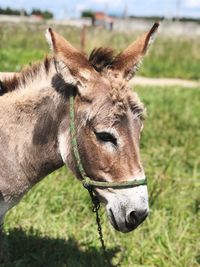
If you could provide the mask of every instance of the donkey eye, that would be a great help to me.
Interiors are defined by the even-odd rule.
[[[95,134],[98,140],[99,140],[103,142],[110,142],[115,145],[117,145],[117,140],[112,134],[105,132],[95,132]]]

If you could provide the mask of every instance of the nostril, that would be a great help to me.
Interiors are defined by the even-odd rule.
[[[130,219],[128,221],[131,223],[136,223],[138,220],[136,213],[136,211],[132,211],[132,213],[131,211],[128,217]]]
[[[130,212],[128,218],[128,222],[134,224],[138,224],[142,222],[147,216],[148,214],[148,210],[146,209],[142,210],[135,210]]]

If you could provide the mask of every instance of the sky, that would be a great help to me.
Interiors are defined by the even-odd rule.
[[[28,11],[32,10],[32,8],[38,8],[44,10],[48,10],[54,13],[55,17],[59,19],[74,17],[79,17],[82,10],[88,10],[102,11],[108,14],[117,15],[122,15],[126,7],[128,15],[134,15],[138,16],[143,15],[148,16],[155,15],[168,17],[177,16],[182,16],[200,18],[200,0],[113,0],[72,0],[34,0],[30,1],[24,0],[0,0],[0,7],[4,8],[9,6],[13,8],[19,9],[23,8]]]

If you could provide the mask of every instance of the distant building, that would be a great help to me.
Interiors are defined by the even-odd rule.
[[[97,26],[112,30],[113,29],[114,19],[113,17],[107,15],[103,12],[94,12],[92,19],[92,24],[93,26]]]
[[[37,15],[33,14],[32,13],[31,18],[35,19],[39,21],[42,20],[40,21],[44,20],[44,17],[41,15]]]

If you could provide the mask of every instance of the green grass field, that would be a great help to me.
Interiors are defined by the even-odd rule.
[[[200,79],[200,55],[199,51],[200,47],[200,39],[196,38],[190,39],[183,37],[164,37],[158,34],[157,38],[147,57],[145,58],[143,66],[138,74],[151,77],[169,77],[189,79]],[[0,71],[19,71],[24,64],[28,64],[34,60],[41,59],[46,54],[50,52],[44,36],[45,29],[49,26],[45,25],[10,25],[0,24]],[[141,35],[141,33],[137,33],[133,34],[127,33],[110,32],[98,29],[89,29],[87,35],[86,49],[87,53],[91,52],[93,48],[101,46],[106,46],[114,48],[118,52],[127,47],[137,36]],[[53,26],[53,28],[63,35],[79,49],[80,44],[80,29],[65,26]],[[152,26],[150,23],[149,28]]]
[[[128,234],[122,234],[113,230],[108,221],[103,207],[101,211],[103,226],[103,230],[109,254],[115,264],[123,254],[121,267],[134,267],[138,266],[149,267],[191,267],[200,266],[200,241],[199,237],[200,229],[200,197],[199,193],[200,185],[199,175],[200,149],[198,142],[200,134],[199,106],[200,100],[199,90],[193,89],[189,90],[175,87],[171,88],[143,88],[137,87],[136,89],[148,108],[148,118],[145,125],[141,146],[141,152],[149,184],[150,207],[151,211],[147,220],[136,230]],[[91,210],[91,205],[88,194],[80,184],[66,168],[62,168],[45,179],[26,195],[19,205],[11,210],[8,214],[5,221],[5,230],[8,236],[8,242],[10,249],[10,264],[5,266],[34,267],[44,266],[53,267],[86,267],[90,266],[99,267],[105,266],[103,262],[97,234],[94,215]]]
[[[150,214],[148,218],[138,229],[128,234],[122,234],[116,231],[110,226],[103,207],[101,211],[105,240],[110,258],[114,264],[121,259],[121,267],[195,267],[200,266],[200,161],[200,147],[198,143],[200,134],[199,106],[200,102],[200,88],[188,89],[177,87],[163,88],[135,87],[148,110],[148,114],[141,142],[141,152],[149,184]],[[104,267],[95,221],[95,217],[91,210],[91,203],[87,192],[66,168],[62,168],[46,178],[31,190],[17,206],[8,212],[5,221],[5,232],[7,236],[10,255],[10,262],[2,266],[11,267]],[[200,75],[200,40],[191,40],[183,38],[158,38],[144,62],[140,74],[155,77],[176,77],[192,79],[199,79]],[[49,51],[44,36],[45,25],[11,25],[0,25],[0,71],[19,71],[23,65],[40,59]],[[127,34],[112,33],[104,31],[89,30],[87,52],[99,45],[111,46],[120,50],[126,47],[135,37]],[[80,30],[73,28],[53,27],[68,38],[75,46],[79,48]]]

